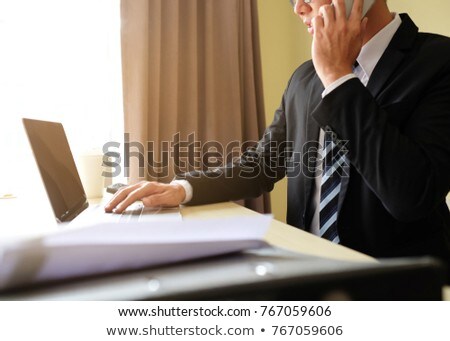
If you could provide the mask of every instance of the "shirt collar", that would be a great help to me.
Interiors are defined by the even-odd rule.
[[[398,13],[394,13],[394,19],[366,43],[362,48],[357,60],[360,66],[368,78],[370,78],[377,64],[381,58],[393,37],[400,26],[402,21]]]

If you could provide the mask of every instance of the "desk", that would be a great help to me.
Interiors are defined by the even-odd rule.
[[[304,231],[293,227],[279,221],[273,220],[265,239],[269,244],[290,250],[295,252],[299,252],[310,255],[334,259],[357,262],[378,262],[374,258],[343,246],[335,244]],[[231,202],[210,205],[183,207],[181,211],[183,219],[204,219],[216,217],[226,217],[258,214],[256,212]],[[443,287],[443,299],[450,302],[450,286]],[[450,205],[450,194],[447,198]]]
[[[377,262],[374,258],[340,245],[335,244],[306,232],[275,220],[274,219],[266,236],[266,241],[275,246],[310,255],[335,259],[359,262]],[[55,224],[51,208],[45,197],[32,197],[25,200],[21,198],[0,200],[0,212],[3,222],[8,225],[8,229],[0,231],[0,239],[3,236],[15,235],[22,236],[38,234],[52,229],[46,228],[49,225]],[[181,213],[184,219],[204,219],[259,214],[253,211],[232,202],[198,206],[185,206],[181,208]],[[94,199],[89,202],[95,204],[99,203],[102,199]],[[27,214],[23,215],[24,207],[26,207]],[[37,220],[41,224],[36,224]]]
[[[205,283],[204,278],[208,278],[208,285],[212,288],[220,286],[227,278],[232,279],[237,276],[238,271],[249,271],[248,266],[254,266],[258,260],[249,255],[229,260],[225,259],[215,259],[178,265],[172,267],[142,270],[135,273],[113,275],[98,279],[89,279],[73,282],[68,282],[61,285],[45,287],[37,290],[0,295],[0,299],[36,299],[51,300],[55,299],[72,300],[95,300],[99,299],[116,300],[126,299],[131,300],[152,298],[148,294],[148,281],[154,283],[154,278],[166,288],[182,299],[190,299],[197,288],[199,281]],[[375,259],[361,253],[330,242],[280,222],[273,220],[265,238],[272,245],[293,251],[300,252],[308,257],[313,256],[331,259],[322,271],[325,275],[327,271],[337,272],[334,260],[343,261],[354,265],[347,266],[347,270],[354,268],[358,270],[373,269],[378,263]],[[255,215],[259,213],[229,202],[209,205],[180,208],[184,220],[215,218],[250,215]],[[0,202],[0,208],[8,207],[8,212],[14,212],[19,200],[12,199],[5,202]],[[305,263],[299,265],[317,269],[323,267],[323,263]],[[197,281],[189,292],[189,285],[186,281],[190,277]],[[346,274],[351,282],[355,282],[355,276]],[[288,271],[298,269],[298,263],[290,263],[295,266]],[[183,291],[179,292],[179,285],[183,281]],[[213,278],[217,273],[221,273],[219,277]],[[183,292],[188,292],[188,296],[183,296]],[[308,269],[299,271],[307,273]],[[403,292],[404,285],[399,288]],[[444,294],[450,292],[447,288]],[[262,298],[267,300],[267,295]],[[334,277],[328,279],[334,281]]]
[[[265,239],[269,244],[293,251],[315,256],[343,260],[361,262],[377,262],[374,258],[340,245],[335,244],[306,232],[283,223],[276,220],[273,220]],[[186,206],[181,209],[183,219],[201,219],[238,216],[247,215],[256,215],[258,213],[231,202],[199,206]]]
[[[273,220],[265,240],[273,245],[297,252],[311,255],[343,260],[355,261],[376,262],[373,258],[345,247],[335,244],[306,232],[275,220]],[[41,198],[27,198],[27,200],[20,198],[6,199],[0,200],[0,212],[4,223],[9,227],[0,232],[0,237],[13,236],[31,236],[53,230],[47,227],[55,224],[50,204]],[[231,202],[198,206],[185,206],[180,209],[184,220],[195,219],[203,219],[249,215],[257,215],[258,213]],[[100,203],[101,199],[94,199],[89,202],[94,205]],[[27,214],[23,215],[24,207],[26,207]]]

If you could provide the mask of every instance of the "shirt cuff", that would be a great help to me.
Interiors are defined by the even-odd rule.
[[[191,184],[186,180],[174,180],[170,183],[173,184],[177,184],[181,185],[184,189],[186,194],[185,197],[184,201],[180,203],[183,205],[191,201],[193,196],[193,188]]]
[[[357,77],[356,75],[352,73],[353,74],[348,74],[342,77],[335,81],[327,87],[325,89],[322,93],[322,98],[323,98],[341,85],[347,81],[354,78],[358,78]]]

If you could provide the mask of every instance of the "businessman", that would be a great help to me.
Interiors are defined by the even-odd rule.
[[[293,3],[295,11],[313,37],[312,59],[299,67],[292,76],[271,124],[255,149],[243,154],[239,162],[216,170],[183,174],[170,184],[144,182],[127,187],[115,195],[104,210],[120,212],[139,198],[148,206],[175,206],[181,203],[192,205],[254,197],[271,190],[276,182],[284,176],[288,176],[288,196],[287,223],[375,257],[434,255],[450,265],[450,215],[444,199],[450,188],[450,38],[420,32],[408,15],[391,14],[385,0],[377,0],[363,19],[362,0],[355,0],[350,16],[346,17],[344,0],[299,0]]]

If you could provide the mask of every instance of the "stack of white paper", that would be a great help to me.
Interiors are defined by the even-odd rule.
[[[257,215],[226,219],[195,220],[176,222],[162,222],[151,224],[135,223],[122,225],[118,224],[104,224],[88,226],[84,228],[55,233],[31,240],[23,240],[19,242],[0,244],[0,289],[15,287],[34,283],[134,269],[229,253],[264,246],[263,238],[268,229],[271,220],[270,216]]]

